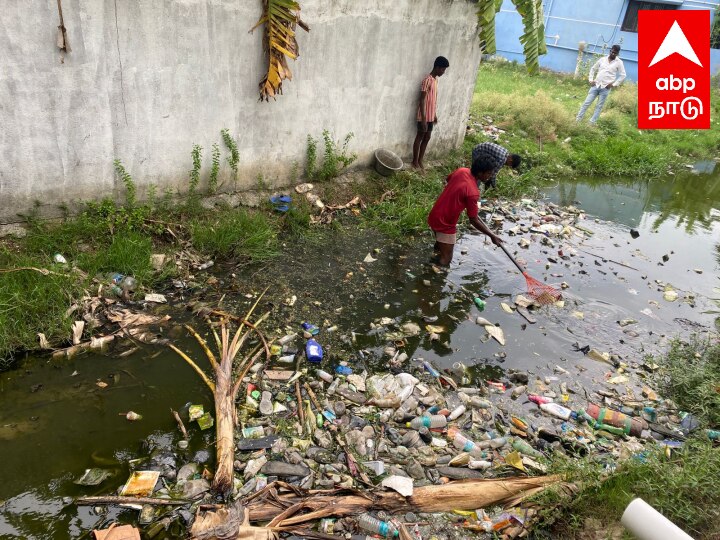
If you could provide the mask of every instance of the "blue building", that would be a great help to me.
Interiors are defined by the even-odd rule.
[[[638,40],[637,27],[638,11],[658,9],[671,10],[711,10],[713,37],[711,44],[711,73],[715,76],[720,70],[720,18],[717,13],[720,0],[655,0],[649,1],[627,0],[606,0],[601,2],[593,0],[543,0],[547,54],[540,57],[540,66],[556,71],[574,73],[578,63],[578,48],[581,41],[585,43],[584,61],[592,61],[594,54],[607,54],[612,44],[619,43],[622,49],[620,56],[624,63],[629,81],[637,81]],[[496,32],[497,54],[511,60],[524,62],[524,57],[519,39],[522,33],[522,21],[511,0],[504,0],[501,10],[496,17]]]

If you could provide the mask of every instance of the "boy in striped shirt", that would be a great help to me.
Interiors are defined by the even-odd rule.
[[[440,56],[435,59],[433,70],[422,80],[420,99],[417,111],[417,134],[413,146],[413,158],[412,167],[417,168],[424,169],[423,160],[426,148],[431,136],[434,126],[437,122],[437,116],[436,112],[437,104],[437,78],[443,75],[449,66],[449,62],[444,56]]]

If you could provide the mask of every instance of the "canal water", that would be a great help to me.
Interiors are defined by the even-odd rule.
[[[383,317],[426,324],[422,318],[438,318],[431,323],[445,328],[438,341],[430,341],[425,332],[407,341],[410,356],[432,361],[439,368],[463,370],[472,379],[500,377],[507,369],[523,369],[541,377],[552,376],[556,365],[570,372],[575,388],[604,386],[610,366],[587,359],[575,348],[587,346],[616,354],[629,362],[641,362],[646,355],[660,353],[671,337],[713,330],[720,308],[714,300],[720,298],[720,176],[685,175],[660,181],[609,182],[593,179],[566,181],[545,191],[547,200],[584,209],[588,217],[581,225],[595,233],[582,243],[577,239],[550,247],[535,243],[527,250],[517,247],[518,238],[502,234],[508,246],[527,262],[529,274],[554,285],[567,282],[564,308],[549,307],[535,312],[536,325],[503,310],[500,304],[525,289],[524,280],[502,253],[477,234],[467,232],[459,242],[450,272],[438,275],[427,263],[431,245],[429,236],[401,244],[390,243],[372,231],[343,231],[289,249],[286,257],[250,270],[218,269],[219,285],[202,294],[213,305],[222,299],[224,310],[244,312],[258,292],[269,286],[268,298],[273,304],[273,320],[266,328],[273,334],[297,329],[301,320],[338,328],[333,334],[320,333],[329,364],[348,358],[356,369],[381,370],[386,365]],[[179,434],[169,409],[182,410],[191,401],[213,411],[210,392],[191,369],[168,348],[148,346],[128,357],[87,354],[63,362],[42,358],[29,359],[13,371],[0,374],[0,538],[79,538],[97,524],[128,510],[99,516],[92,508],[69,504],[69,497],[111,493],[127,479],[129,461],[148,454],[148,447],[176,450]],[[201,433],[195,427],[183,459],[211,463],[212,431]],[[482,316],[501,326],[507,339],[506,347],[498,346],[473,320],[480,314],[471,299],[478,294],[488,302]],[[72,483],[89,467],[109,468],[115,474],[98,487],[84,487]],[[173,324],[192,320],[181,293],[171,294]],[[174,341],[201,360],[201,350],[184,335]],[[663,299],[663,286],[671,285],[681,297],[671,304]],[[635,318],[634,337],[623,332],[617,321]],[[122,414],[131,410],[143,415],[140,421],[128,422]],[[565,262],[556,255],[559,249],[577,254]],[[293,308],[284,304],[294,294],[298,298]],[[520,413],[528,405],[514,402]]]

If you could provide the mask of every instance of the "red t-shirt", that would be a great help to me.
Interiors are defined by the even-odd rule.
[[[448,176],[446,186],[434,205],[428,217],[428,223],[433,231],[449,234],[455,234],[457,223],[463,210],[467,210],[468,217],[472,218],[478,216],[478,202],[480,195],[476,180],[472,175],[469,168],[459,168]]]

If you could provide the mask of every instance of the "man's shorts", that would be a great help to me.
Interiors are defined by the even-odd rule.
[[[434,123],[435,122],[427,122],[427,133],[431,133],[433,131]],[[417,121],[417,128],[419,132],[423,132],[422,122]]]
[[[432,231],[434,232],[436,241],[440,243],[455,245],[456,241],[456,234],[451,234],[443,233],[436,231]]]

